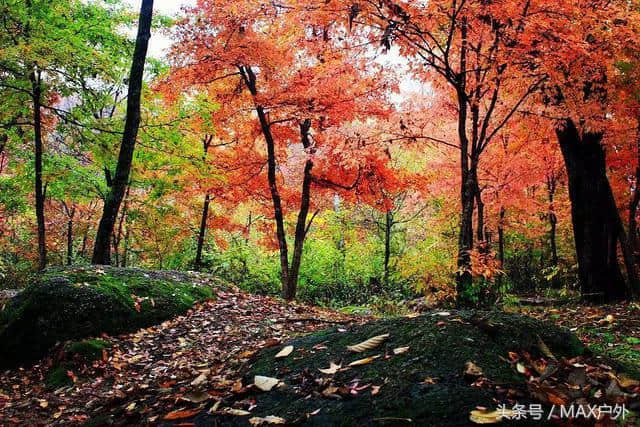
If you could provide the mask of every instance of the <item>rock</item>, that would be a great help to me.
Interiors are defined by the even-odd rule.
[[[493,393],[485,388],[470,386],[478,378],[467,378],[464,374],[465,362],[472,361],[482,371],[481,377],[502,384],[523,385],[524,377],[516,372],[505,359],[510,351],[527,351],[537,354],[536,335],[540,336],[553,352],[560,357],[571,357],[582,353],[584,348],[574,334],[553,325],[515,314],[480,312],[481,316],[497,328],[495,335],[489,335],[470,322],[473,312],[452,310],[442,326],[443,317],[430,313],[414,318],[385,319],[350,328],[345,332],[329,329],[288,343],[296,348],[296,358],[275,359],[278,348],[263,350],[257,357],[246,377],[247,383],[257,374],[277,378],[287,386],[267,393],[256,393],[246,398],[255,400],[254,416],[261,417],[271,415],[283,418],[288,422],[314,426],[352,426],[405,425],[411,420],[410,425],[447,426],[469,425],[469,412],[479,406],[496,409]],[[347,346],[387,332],[390,338],[371,350],[356,354],[346,351]],[[221,418],[203,413],[195,418],[196,425],[249,425],[242,419]],[[355,359],[374,358],[370,363],[339,370],[329,378],[318,370],[333,363],[346,367]],[[393,349],[410,345],[411,351],[394,356]]]

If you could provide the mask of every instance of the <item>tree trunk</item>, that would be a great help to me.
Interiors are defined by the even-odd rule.
[[[276,231],[280,254],[281,274],[281,279],[283,286],[283,294],[287,294],[285,290],[288,286],[289,280],[288,248],[287,246],[281,198],[279,192],[276,173],[277,165],[275,150],[275,144],[268,120],[262,106],[256,108],[265,140],[267,145],[268,165],[268,179],[271,196],[274,209],[274,217],[276,224]]]
[[[557,218],[554,212],[549,213],[550,229],[550,243],[552,259],[552,265],[557,267],[559,260],[557,250]]]
[[[151,25],[153,12],[153,0],[143,0],[139,20],[139,24],[129,83],[127,109],[125,126],[116,170],[111,187],[104,203],[103,213],[97,232],[92,260],[92,264],[110,264],[110,243],[114,226],[129,180],[133,157],[141,116],[140,109],[144,69],[150,36]]]
[[[477,176],[474,178],[476,185],[476,189],[475,194],[477,209],[477,224],[476,237],[478,242],[481,242],[485,240],[484,225],[484,204],[482,200],[482,190],[480,189]]]
[[[637,259],[640,251],[640,243],[638,240],[638,228],[637,221],[638,207],[640,204],[640,116],[637,120],[636,151],[636,160],[637,162],[635,172],[635,182],[632,197],[629,208],[629,242],[635,254],[634,254]]]
[[[206,235],[207,222],[210,203],[210,196],[211,195],[207,194],[204,201],[199,232],[198,237],[197,244],[197,248],[195,262],[195,267],[196,271],[200,271],[202,267],[202,255],[205,237]]]
[[[129,242],[130,232],[129,226],[127,226],[124,239],[124,246],[122,264],[122,268],[126,268],[128,264],[128,262]]]
[[[388,286],[389,282],[389,278],[390,274],[389,267],[391,252],[391,241],[393,222],[393,214],[389,209],[385,216],[385,241],[384,264],[384,270],[383,285]]]
[[[268,180],[274,211],[274,219],[276,223],[276,233],[279,247],[281,271],[281,282],[283,286],[283,295],[288,287],[289,279],[289,272],[288,249],[284,224],[284,216],[282,208],[282,202],[277,183],[277,161],[275,151],[275,143],[271,129],[271,125],[262,105],[256,104],[255,108],[258,116],[261,128],[267,147]],[[257,95],[257,91],[256,78],[255,74],[250,66],[240,66],[239,70],[242,77],[252,96],[256,99]]]
[[[501,269],[504,269],[504,263],[505,259],[504,248],[505,244],[504,237],[504,230],[505,208],[501,206],[500,211],[500,216],[498,226],[498,255],[501,265]]]
[[[600,302],[623,299],[630,296],[635,273],[635,266],[628,269],[629,282],[626,282],[619,265],[617,248],[619,241],[627,241],[619,214],[606,173],[605,153],[601,145],[602,133],[588,133],[580,134],[573,121],[567,120],[564,126],[556,131],[568,174],[569,193],[581,291],[584,298],[596,302]]]
[[[44,210],[45,194],[43,188],[43,146],[42,133],[41,98],[42,94],[41,77],[40,72],[35,70],[31,73],[30,78],[32,85],[32,93],[34,128],[35,170],[35,198],[38,242],[39,268],[41,271],[46,267],[47,263],[46,232],[45,225],[45,214]]]
[[[304,243],[307,232],[307,218],[310,206],[311,188],[313,161],[309,159],[305,162],[301,199],[301,203],[296,226],[294,240],[294,248],[290,271],[287,283],[283,290],[283,295],[284,299],[289,301],[295,299],[297,291],[297,285],[302,256]],[[305,150],[311,150],[311,143],[309,137],[309,132],[312,122],[308,119],[300,124],[301,140]]]
[[[75,208],[68,212],[67,231],[67,266],[71,266],[73,262],[73,219],[75,215]]]

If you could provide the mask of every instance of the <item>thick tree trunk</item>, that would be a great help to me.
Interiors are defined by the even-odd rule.
[[[386,287],[389,284],[390,268],[389,268],[391,252],[391,241],[393,222],[393,214],[389,209],[385,216],[385,240],[384,263],[384,270],[383,283]]]
[[[209,210],[210,202],[210,196],[211,195],[207,194],[204,201],[197,243],[197,247],[195,261],[195,268],[198,272],[202,267],[202,256],[204,243],[206,234],[208,214]]]
[[[32,87],[32,91],[34,138],[34,146],[35,154],[34,159],[35,165],[35,197],[38,243],[39,269],[42,270],[47,266],[47,258],[46,237],[44,203],[45,203],[45,195],[43,187],[43,144],[42,133],[41,98],[42,94],[41,75],[39,71],[33,71],[30,76]]]
[[[129,180],[133,157],[141,116],[140,109],[143,79],[146,57],[149,43],[154,0],[142,0],[138,31],[130,76],[126,120],[117,166],[110,190],[105,200],[103,212],[97,233],[92,260],[92,264],[110,264],[110,244],[114,226]]]
[[[598,133],[585,133],[581,135],[572,120],[567,120],[564,126],[556,131],[567,170],[569,181],[569,193],[581,291],[585,299],[598,302],[622,299],[630,296],[632,285],[635,281],[635,266],[631,265],[627,272],[630,280],[626,283],[618,261],[618,242],[627,242],[606,172],[605,154],[601,145],[602,135]]]

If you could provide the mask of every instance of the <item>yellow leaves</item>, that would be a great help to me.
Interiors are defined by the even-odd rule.
[[[266,392],[271,390],[281,382],[278,379],[270,377],[262,376],[254,376],[254,385],[259,389]]]
[[[330,364],[329,368],[324,369],[320,368],[319,371],[322,373],[329,375],[335,374],[340,368],[341,370],[341,365],[338,365],[332,362],[330,362]]]
[[[511,418],[514,414],[513,410],[505,409],[500,410],[496,410],[492,411],[484,410],[474,410],[470,412],[469,420],[477,424],[493,424],[501,422],[503,418]]]
[[[359,366],[363,365],[368,364],[381,357],[381,355],[376,355],[374,356],[373,356],[351,362],[348,366],[352,367],[355,366]]]
[[[275,356],[276,359],[280,358],[284,358],[288,356],[293,352],[294,348],[292,345],[290,345],[285,347],[280,351]]]
[[[623,373],[617,375],[612,372],[607,372],[607,375],[618,383],[620,387],[624,388],[628,388],[638,386],[640,386],[640,381],[634,379]]]
[[[480,376],[484,375],[482,369],[472,362],[470,361],[469,361],[465,363],[465,372],[464,370],[465,375],[472,376]]]
[[[382,335],[375,336],[367,340],[355,345],[347,346],[347,349],[354,352],[363,352],[367,350],[370,350],[378,346],[390,337],[390,334],[384,334]]]

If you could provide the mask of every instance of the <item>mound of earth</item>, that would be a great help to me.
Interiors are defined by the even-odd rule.
[[[282,346],[261,351],[244,379],[245,384],[253,384],[256,375],[275,378],[281,383],[268,392],[258,391],[255,385],[248,388],[248,395],[241,401],[199,415],[194,419],[195,425],[249,425],[269,416],[278,417],[288,423],[321,426],[417,425],[440,426],[469,425],[469,413],[478,406],[497,408],[496,389],[515,392],[526,388],[525,379],[508,360],[509,352],[528,353],[535,357],[548,350],[559,358],[581,355],[584,349],[577,337],[565,329],[524,316],[512,314],[454,311],[429,313],[418,317],[381,320],[348,328],[334,328],[292,341],[293,351],[287,357],[275,358]],[[346,347],[383,334],[389,334],[388,339],[374,348],[358,353],[350,351]],[[252,414],[243,416],[233,408],[250,409]],[[341,367],[335,374],[324,370],[336,365]],[[362,365],[348,366],[358,360]]]
[[[113,334],[131,331],[158,323],[184,313],[197,302],[212,297],[211,278],[194,273],[162,272],[106,267],[88,267],[82,268],[49,270],[42,274],[23,291],[9,301],[0,312],[0,368],[35,361],[58,342],[99,335],[103,333]]]

